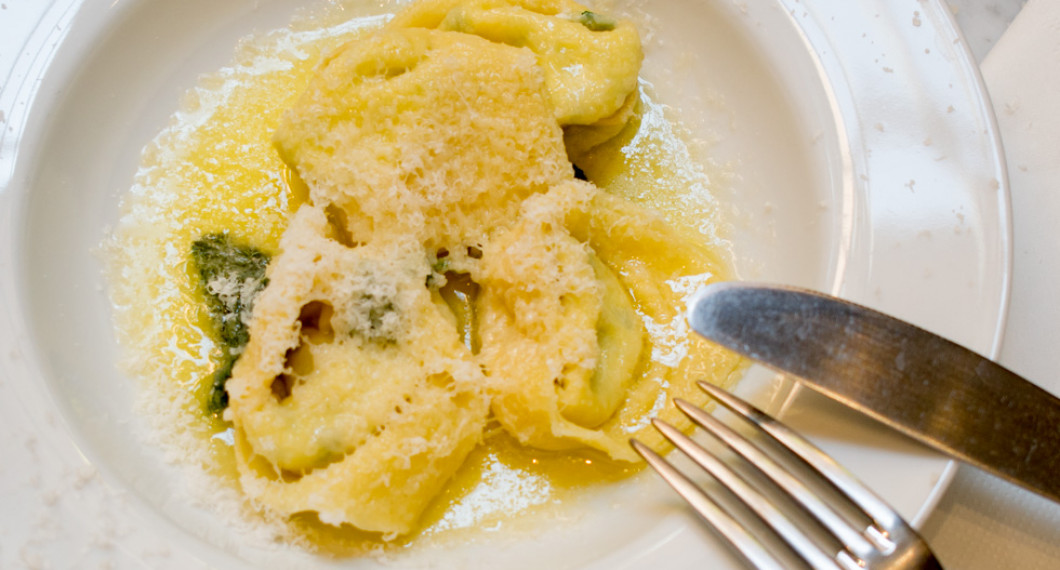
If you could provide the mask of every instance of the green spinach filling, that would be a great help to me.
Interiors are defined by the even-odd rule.
[[[206,403],[207,413],[219,413],[227,407],[229,399],[224,385],[232,373],[233,366],[249,340],[249,322],[256,296],[267,286],[266,269],[270,259],[268,255],[252,246],[236,243],[226,233],[206,234],[191,245],[191,258],[196,269],[207,300],[208,309],[223,353],[221,364],[214,373]]]

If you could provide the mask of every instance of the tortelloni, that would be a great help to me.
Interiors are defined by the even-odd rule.
[[[698,398],[694,381],[732,368],[734,363],[705,348],[705,342],[691,332],[682,314],[689,294],[713,278],[721,264],[714,254],[648,211],[582,183],[572,181],[525,201],[521,220],[491,244],[484,257],[479,318],[482,349],[479,356],[488,371],[493,413],[509,433],[525,444],[544,449],[596,448],[616,459],[635,461],[627,440],[634,435],[654,445],[662,445],[661,439],[652,429],[644,429],[649,417],[661,417],[684,428],[689,422],[673,408],[660,406],[667,397]]]
[[[592,12],[572,0],[423,0],[398,15],[391,25],[401,27],[427,27],[473,34],[501,44],[529,48],[538,58],[558,122],[562,125],[588,125],[614,115],[636,89],[643,56],[638,32],[631,22],[615,20]]]
[[[322,521],[390,533],[405,533],[480,439],[488,408],[482,373],[462,344],[442,302],[422,284],[431,267],[420,246],[394,242],[349,248],[330,238],[327,220],[321,210],[306,206],[298,210],[281,243],[283,252],[270,268],[270,282],[257,301],[250,342],[227,385],[230,399],[228,413],[238,428],[236,450],[245,491],[273,509],[286,513],[316,511]]]
[[[456,251],[484,240],[497,221],[513,217],[521,200],[571,176],[560,129],[553,118],[541,71],[532,54],[465,34],[419,29],[389,28],[343,46],[326,60],[297,104],[286,113],[273,139],[282,157],[308,185],[310,202],[321,207],[331,206],[352,241],[382,240],[392,236],[413,236],[426,246]]]
[[[568,182],[524,202],[522,215],[512,227],[500,233],[485,251],[479,281],[483,290],[479,303],[481,350],[480,357],[488,372],[494,413],[504,428],[525,444],[545,449],[566,449],[590,445],[616,458],[630,460],[635,458],[626,442],[595,429],[612,417],[625,399],[627,389],[640,365],[647,334],[619,277],[583,243],[572,236],[565,227],[565,219],[572,208],[584,208],[596,190],[588,184]]]
[[[266,509],[286,515],[313,511],[324,524],[346,524],[392,536],[413,532],[419,516],[491,426],[498,425],[524,445],[547,450],[594,449],[620,461],[636,461],[627,438],[652,436],[645,426],[668,396],[689,394],[695,376],[716,364],[698,355],[682,316],[685,294],[715,275],[721,265],[709,252],[647,210],[574,178],[562,127],[581,124],[599,139],[634,110],[641,49],[634,29],[561,0],[430,0],[414,5],[384,28],[347,44],[330,56],[277,130],[274,141],[282,157],[308,187],[308,201],[296,212],[268,269],[268,284],[255,303],[248,343],[227,385],[241,483],[246,493]]]

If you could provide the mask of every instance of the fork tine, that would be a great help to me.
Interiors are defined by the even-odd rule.
[[[874,493],[859,482],[855,476],[810,442],[749,403],[717,387],[705,382],[698,382],[699,387],[733,413],[758,426],[765,432],[804,461],[812,469],[819,473],[875,523],[875,528],[869,527],[867,537],[885,552],[894,547],[894,534],[916,534],[899,515]]]
[[[714,529],[758,568],[782,567],[753,535],[757,533],[766,542],[816,569],[857,569],[871,567],[941,569],[926,543],[899,515],[841,466],[802,437],[748,403],[719,388],[700,382],[699,386],[722,405],[757,429],[755,436],[743,436],[702,409],[678,398],[674,404],[690,419],[744,460],[739,471],[670,424],[654,418],[651,423],[661,434],[729,491],[721,504],[679,470],[636,440],[630,440],[633,448],[681,494]],[[797,504],[799,512],[796,521],[813,523],[808,535],[772,503],[780,493],[787,497],[778,503],[790,512]],[[832,496],[828,502],[818,497],[803,480],[815,481],[811,486]],[[744,467],[757,470],[753,485],[744,478]],[[844,506],[842,516],[831,505]],[[832,490],[819,488],[830,485]]]
[[[756,568],[774,570],[783,570],[783,566],[751,535],[734,519],[719,506],[713,499],[686,476],[644,444],[635,439],[631,439],[630,443],[634,450],[645,459],[647,463],[661,475],[665,481],[684,498],[705,521]]]
[[[812,516],[835,541],[831,546],[837,552],[848,549],[856,558],[863,559],[874,548],[872,543],[798,478],[746,438],[738,433],[704,410],[682,399],[675,399],[675,405],[694,422],[751,463]]]
[[[787,544],[793,551],[814,568],[839,568],[831,554],[827,553],[813,540],[804,533],[768,499],[728,465],[703,448],[697,443],[672,425],[654,418],[651,422],[662,435],[737,497]]]

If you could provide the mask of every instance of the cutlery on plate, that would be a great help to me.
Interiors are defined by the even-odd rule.
[[[889,506],[822,451],[778,421],[739,398],[703,381],[698,386],[752,429],[746,436],[702,409],[678,398],[674,403],[692,421],[744,460],[741,467],[703,446],[668,423],[653,419],[653,425],[674,445],[732,494],[727,496],[698,482],[634,438],[630,444],[693,508],[720,535],[755,568],[782,570],[797,561],[816,569],[845,569],[902,570],[942,568],[923,539]]]
[[[689,318],[692,328],[704,337],[778,371],[796,376],[803,384],[896,429],[952,457],[1008,480],[1060,503],[1060,399],[988,359],[921,328],[857,304],[815,292],[788,287],[731,282],[711,284],[701,290],[691,304]]]

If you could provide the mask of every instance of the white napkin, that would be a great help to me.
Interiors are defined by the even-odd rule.
[[[1012,196],[1014,248],[1011,302],[1000,363],[1040,384],[1054,383],[1060,371],[1060,233],[1060,3],[1056,0],[1030,0],[980,66],[995,108],[1008,163]],[[1060,568],[1060,506],[974,469],[962,466],[936,511],[925,523],[923,532],[946,568],[971,569],[1019,568],[1024,570]]]

